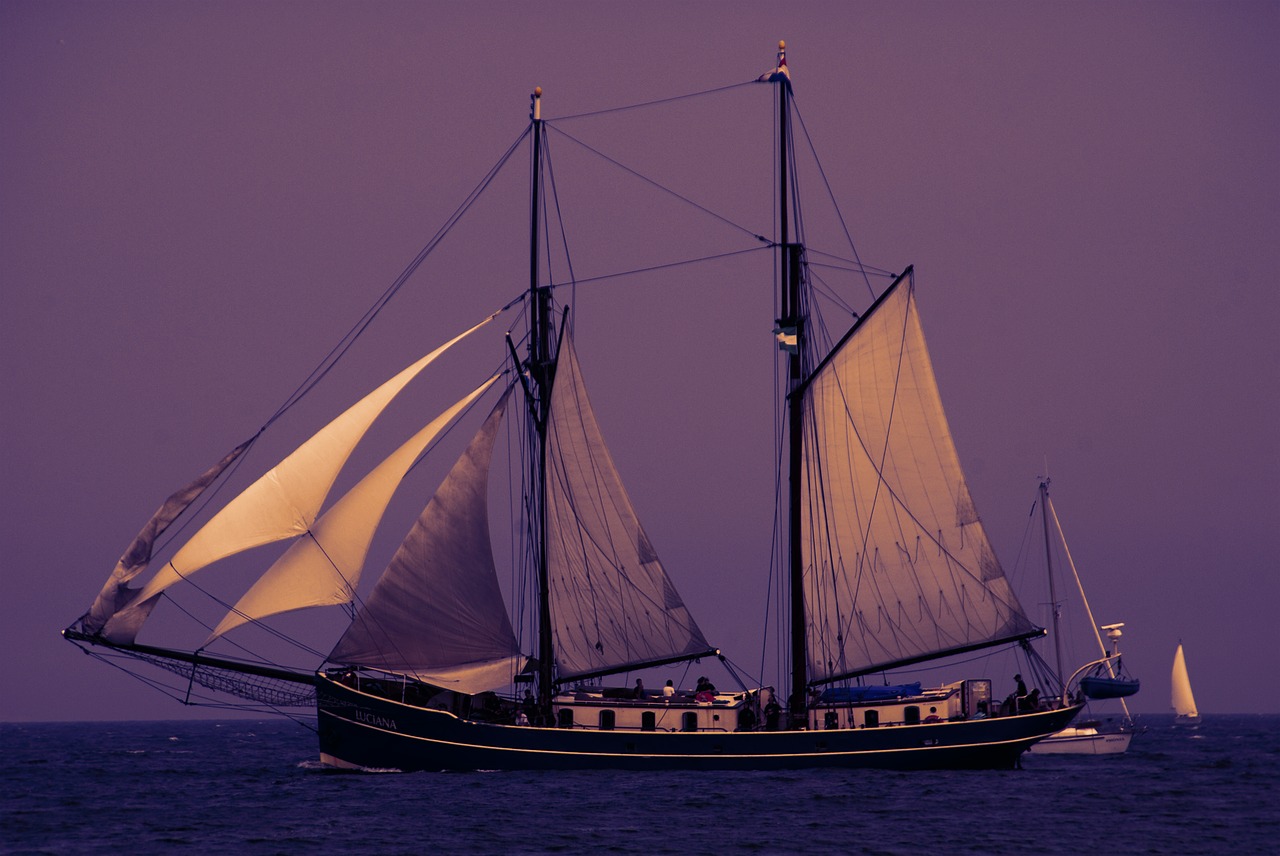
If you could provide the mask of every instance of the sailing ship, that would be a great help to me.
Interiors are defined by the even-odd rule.
[[[177,549],[158,543],[241,459],[257,434],[168,499],[129,546],[89,610],[63,634],[88,652],[167,669],[188,687],[183,702],[209,689],[277,710],[314,710],[321,760],[338,768],[414,770],[557,769],[1011,768],[1031,744],[1066,727],[1080,707],[1066,697],[1002,716],[987,678],[966,678],[934,687],[887,683],[891,670],[994,646],[1022,644],[1045,633],[1027,617],[1007,581],[978,516],[949,431],[918,315],[913,268],[899,273],[833,346],[825,345],[791,169],[794,158],[792,79],[781,44],[775,67],[755,81],[773,89],[778,206],[772,249],[779,310],[775,320],[785,444],[780,461],[780,552],[789,595],[788,666],[781,691],[759,679],[725,691],[702,679],[697,687],[646,689],[630,676],[645,669],[706,660],[733,666],[706,638],[639,520],[589,400],[563,281],[553,283],[538,258],[546,237],[548,130],[535,89],[526,133],[531,159],[529,283],[503,309],[401,371],[333,420],[219,510]],[[507,332],[499,349],[505,365],[416,433],[336,500],[328,499],[338,475],[379,414],[444,353],[509,311],[521,313],[524,335]],[[161,604],[235,554],[286,540],[291,545],[240,595],[197,648],[141,644],[136,637]],[[371,588],[359,585],[375,531],[397,486],[437,439],[483,399],[497,399]],[[342,607],[349,618],[335,645],[308,670],[218,649],[288,613],[315,607]],[[492,538],[489,484],[497,439],[506,420],[524,453],[508,536]],[[529,585],[518,593],[500,579],[494,543],[516,542],[507,559]],[[156,565],[145,585],[130,583]]]
[[[1174,725],[1181,727],[1198,727],[1201,719],[1191,688],[1182,642],[1179,642],[1174,655],[1171,677],[1171,705],[1175,713]]]
[[[1080,720],[1033,745],[1029,751],[1034,754],[1107,755],[1122,754],[1128,750],[1135,731],[1133,718],[1124,699],[1139,692],[1140,682],[1124,674],[1119,644],[1124,623],[1097,625],[1048,489],[1049,481],[1045,478],[1039,485],[1038,500],[1043,528],[1047,572],[1052,610],[1052,631],[1056,660],[1060,675],[1063,667],[1062,640],[1054,568],[1054,545],[1061,546],[1101,656],[1077,670],[1063,685],[1063,698],[1073,695],[1091,700],[1118,699],[1124,714],[1119,718],[1103,718],[1093,715],[1088,705]],[[1111,643],[1110,652],[1100,633],[1105,632]]]

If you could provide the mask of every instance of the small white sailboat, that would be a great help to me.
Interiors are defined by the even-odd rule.
[[[1051,754],[1090,755],[1115,755],[1124,753],[1128,750],[1134,731],[1125,724],[1109,721],[1087,720],[1066,728],[1032,746],[1029,752],[1039,755]]]
[[[1033,745],[1028,751],[1034,754],[1111,755],[1122,754],[1129,748],[1135,730],[1133,720],[1124,698],[1137,692],[1140,685],[1136,679],[1129,679],[1122,674],[1119,646],[1123,623],[1097,625],[1069,549],[1045,480],[1040,485],[1040,505],[1045,537],[1047,567],[1051,592],[1053,588],[1053,564],[1051,544],[1055,536],[1063,550],[1102,657],[1077,671],[1064,687],[1064,698],[1074,679],[1079,677],[1078,692],[1089,699],[1117,698],[1123,711],[1123,717],[1084,718]],[[1062,667],[1061,633],[1057,625],[1058,612],[1055,605],[1053,630],[1059,671]],[[1112,648],[1109,652],[1099,630],[1106,632]]]
[[[1033,745],[1028,751],[1034,754],[1113,755],[1123,754],[1128,750],[1134,734],[1145,728],[1136,728],[1123,696],[1117,696],[1123,711],[1123,717],[1085,718]],[[1081,681],[1082,692],[1089,698],[1109,697],[1109,690],[1114,686],[1120,693],[1128,690],[1127,682],[1119,678],[1096,677],[1091,680],[1087,677]],[[1102,626],[1113,643],[1112,655],[1118,663],[1119,657],[1118,642],[1123,624]],[[1107,667],[1112,668],[1108,660]]]
[[[1175,713],[1174,726],[1196,727],[1200,724],[1201,718],[1191,688],[1182,644],[1179,642],[1174,657],[1171,678],[1171,704]]]

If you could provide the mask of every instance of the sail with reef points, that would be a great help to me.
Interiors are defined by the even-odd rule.
[[[881,298],[818,369],[804,392],[812,412],[805,426],[804,506],[808,514],[805,539],[806,603],[810,616],[809,653],[810,680],[816,683],[887,669],[893,666],[1040,634],[1014,595],[976,513],[947,424],[914,299],[913,275],[909,270]]]

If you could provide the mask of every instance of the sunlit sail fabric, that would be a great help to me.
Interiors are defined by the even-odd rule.
[[[804,461],[802,508],[806,510],[802,538],[808,630],[808,658],[811,682],[824,682],[1038,633],[1012,592],[974,508],[945,417],[915,304],[913,283],[908,273],[886,292],[817,371],[805,390]]]
[[[460,412],[488,389],[499,377],[495,375],[432,421],[374,469],[318,519],[305,536],[297,540],[257,581],[218,625],[204,644],[245,623],[290,610],[352,602],[373,536],[395,491],[418,456]]]
[[[1180,642],[1175,652],[1171,675],[1171,704],[1177,716],[1184,717],[1198,717],[1198,709],[1192,692],[1184,654],[1183,647]]]
[[[510,393],[509,388],[428,504],[328,659],[336,664],[371,667],[402,674],[462,692],[475,693],[508,683],[524,664],[499,585],[491,547],[488,511],[488,477],[494,442]]]
[[[403,388],[444,351],[496,317],[491,316],[401,371],[335,419],[226,505],[179,550],[142,589],[132,603],[107,622],[106,635],[114,641],[133,641],[149,609],[141,605],[177,582],[216,561],[254,547],[304,534],[315,520],[321,506],[341,468],[370,425]]]
[[[570,336],[565,337],[557,362],[548,431],[546,512],[548,524],[547,558],[556,659],[560,679],[617,672],[634,667],[713,652],[668,577],[637,518],[604,441],[590,405]]]

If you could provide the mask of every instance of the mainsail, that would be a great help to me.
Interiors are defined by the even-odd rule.
[[[1175,652],[1171,674],[1171,704],[1178,717],[1195,718],[1199,716],[1198,711],[1191,687],[1182,644],[1180,642]]]
[[[714,653],[675,589],[639,521],[604,441],[586,392],[571,336],[565,335],[558,357],[549,418],[547,461],[548,570],[557,667],[560,679],[599,675]]]
[[[495,438],[510,395],[509,387],[467,448],[431,499],[328,659],[341,665],[366,666],[405,675],[468,694],[506,685],[524,664],[499,585],[490,540],[488,505],[488,478]]]
[[[805,386],[803,508],[807,509],[802,543],[806,591],[809,682],[822,683],[1038,634],[1011,590],[973,505],[946,420],[915,304],[911,270],[896,281],[819,366]]]

